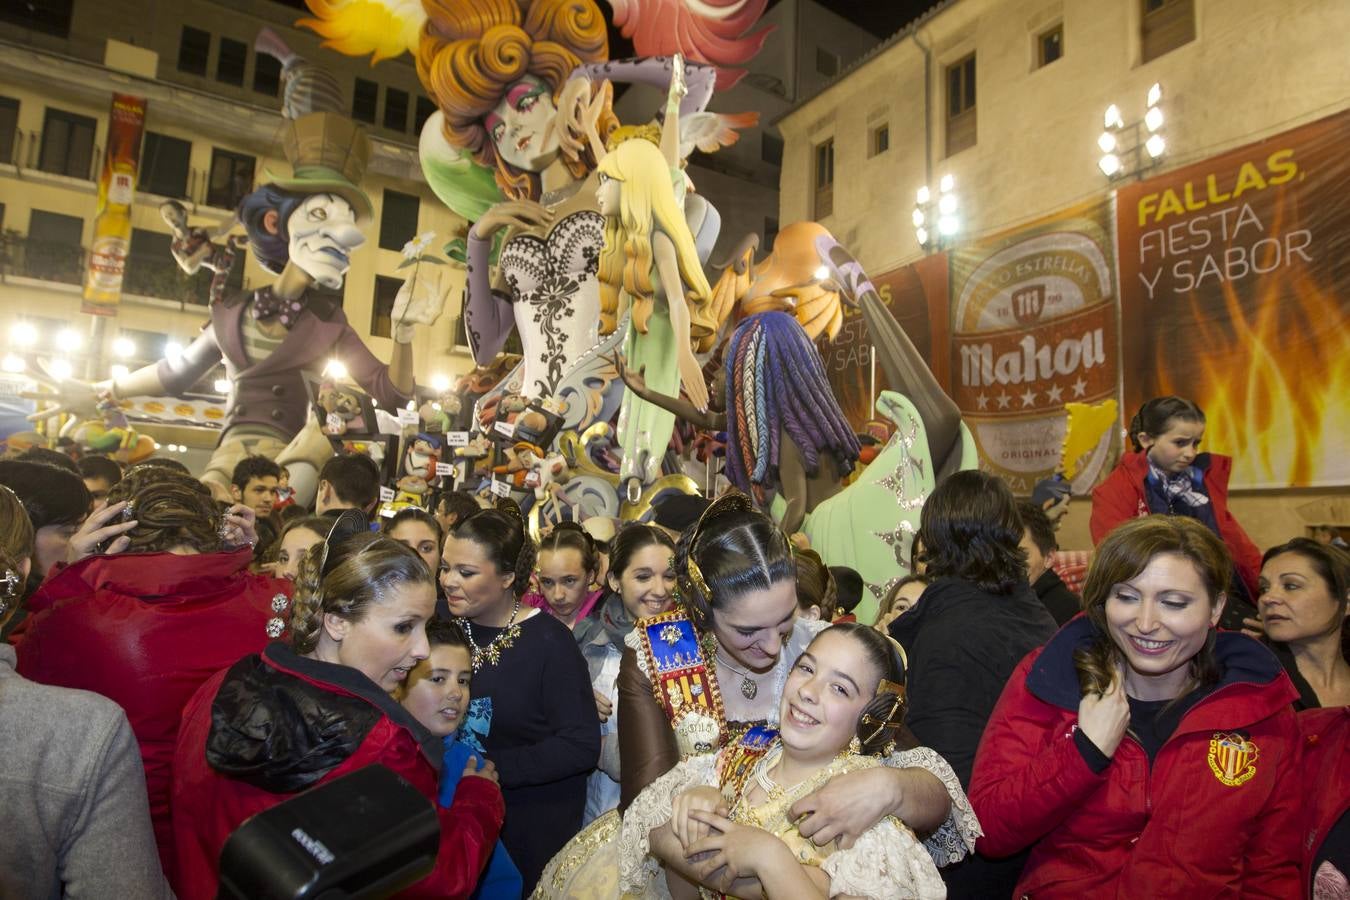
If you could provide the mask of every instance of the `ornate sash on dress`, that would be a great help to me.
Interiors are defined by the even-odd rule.
[[[756,725],[749,728],[739,739],[724,750],[718,761],[718,779],[723,795],[731,802],[741,795],[747,781],[757,765],[769,750],[778,734],[778,730],[767,725]]]
[[[725,710],[715,677],[707,661],[696,629],[686,614],[676,609],[657,616],[643,619],[637,625],[641,653],[655,698],[665,711],[675,733],[677,746],[682,758],[717,750],[726,730]]]

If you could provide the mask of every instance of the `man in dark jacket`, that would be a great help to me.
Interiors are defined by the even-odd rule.
[[[906,723],[920,743],[940,753],[952,767],[967,789],[976,753],[984,729],[1007,682],[1020,660],[1055,634],[1055,622],[1028,585],[1024,556],[1018,546],[1023,528],[1011,490],[996,477],[979,471],[962,471],[943,480],[923,506],[920,527],[926,573],[935,580],[925,589],[922,602],[890,624],[890,633],[908,653]],[[1025,857],[993,861],[975,855],[942,870],[950,898],[1009,897]]]
[[[1020,547],[1028,556],[1028,579],[1036,595],[1055,620],[1057,625],[1063,625],[1080,612],[1080,598],[1068,588],[1050,565],[1050,557],[1058,548],[1053,525],[1046,513],[1031,501],[1018,501],[1018,509],[1023,525],[1023,532]]]

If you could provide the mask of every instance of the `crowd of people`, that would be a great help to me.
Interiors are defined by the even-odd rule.
[[[297,506],[284,469],[258,456],[238,463],[227,506],[178,462],[154,459],[125,471],[113,460],[33,449],[0,462],[0,799],[8,823],[0,851],[0,896],[217,897],[225,842],[249,817],[378,762],[434,804],[441,833],[433,868],[406,895],[449,897],[1034,897],[1350,897],[1350,556],[1334,532],[1258,549],[1227,506],[1228,458],[1200,451],[1206,419],[1194,402],[1170,396],[1147,402],[1129,428],[1133,448],[1092,494],[1091,553],[1060,550],[1051,503],[1015,498],[1005,482],[978,470],[948,474],[924,501],[905,577],[878,587],[823,559],[734,490],[712,500],[684,496],[659,507],[652,522],[562,524],[535,541],[516,507],[449,490],[418,506],[378,516],[380,472],[366,456],[337,455],[319,472],[315,508]],[[886,589],[875,622],[852,615],[866,589]]]

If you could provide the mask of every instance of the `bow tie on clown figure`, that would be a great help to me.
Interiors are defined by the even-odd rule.
[[[310,413],[304,373],[321,371],[328,359],[341,360],[353,380],[387,409],[405,405],[414,393],[412,338],[415,324],[433,324],[440,315],[445,297],[437,279],[401,288],[392,315],[395,324],[393,356],[387,365],[374,356],[345,318],[337,292],[341,290],[352,254],[366,242],[363,230],[373,218],[370,200],[358,186],[370,155],[370,143],[362,127],[333,112],[311,112],[285,123],[281,144],[294,172],[290,178],[276,177],[242,199],[236,212],[256,261],[277,279],[259,290],[229,293],[211,308],[210,322],[181,355],[92,387],[68,382],[61,386],[65,407],[79,412],[83,401],[105,392],[118,399],[142,395],[182,394],[223,360],[231,389],[223,434],[202,481],[227,495],[233,468],[246,455],[264,455],[288,467],[300,502],[310,502],[317,487],[317,472],[333,450]]]

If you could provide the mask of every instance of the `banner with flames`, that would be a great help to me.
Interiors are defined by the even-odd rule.
[[[1350,113],[1343,113],[1123,189],[1118,194],[1125,420],[1149,397],[1176,394],[1195,400],[1207,414],[1206,447],[1234,457],[1232,484],[1238,487],[1275,488],[1350,484],[1350,289]]]
[[[1068,423],[1066,404],[1099,404],[1116,398],[1119,377],[1117,296],[1112,201],[1107,198],[1069,209],[1011,231],[973,242],[950,252],[950,392],[976,439],[982,467],[1004,478],[1018,495],[1028,495],[1037,481],[1053,475],[1060,466]],[[1109,471],[1119,451],[1119,435],[1111,416],[1106,427],[1095,427],[1091,435],[1075,434],[1071,481],[1075,493],[1085,493]]]

